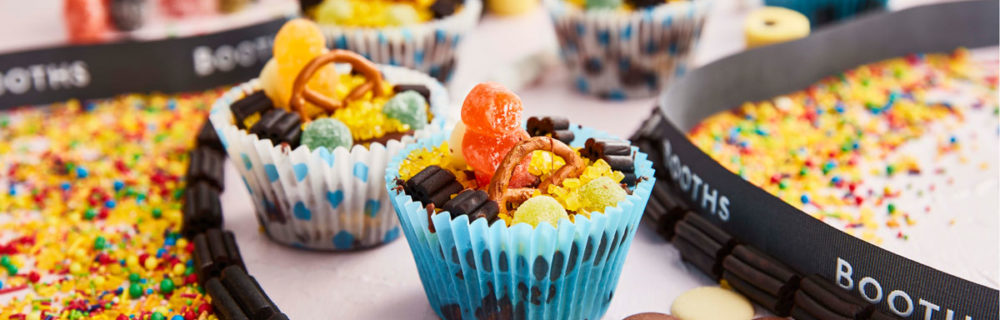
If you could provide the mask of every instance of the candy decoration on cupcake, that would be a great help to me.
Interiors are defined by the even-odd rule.
[[[462,9],[462,0],[410,0],[402,1],[380,0],[325,0],[315,6],[305,10],[306,14],[320,24],[331,24],[355,27],[370,27],[403,26],[426,22],[449,16]]]
[[[623,261],[653,184],[652,164],[625,142],[602,133],[569,123],[565,118],[548,117],[529,120],[532,138],[522,126],[523,103],[516,94],[497,84],[486,83],[475,86],[462,104],[462,120],[451,133],[439,133],[418,141],[395,158],[386,169],[387,188],[412,251],[432,308],[444,319],[537,318],[597,319],[603,315],[613,296]],[[621,156],[622,164],[637,176],[635,185],[624,184],[626,173],[613,169],[603,156]],[[591,158],[583,155],[595,152],[593,145],[589,150],[582,145],[589,140],[602,142],[601,156]]]
[[[413,137],[440,129],[444,120],[434,115],[445,112],[447,97],[442,85],[428,76],[406,69],[375,64],[358,53],[337,49],[329,50],[318,26],[309,20],[295,19],[286,23],[275,36],[273,57],[261,71],[259,79],[239,86],[222,97],[213,108],[212,122],[228,143],[225,148],[239,171],[254,201],[260,223],[271,238],[292,247],[325,250],[351,250],[371,247],[399,238],[398,222],[392,214],[382,179],[386,163]]]

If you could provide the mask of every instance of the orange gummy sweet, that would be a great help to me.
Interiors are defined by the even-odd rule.
[[[515,93],[497,83],[486,82],[479,84],[473,88],[467,96],[462,106],[461,115],[462,122],[466,125],[469,131],[473,131],[483,134],[500,135],[512,132],[520,127],[521,123],[523,107],[522,102]]]
[[[496,169],[516,143],[529,138],[527,132],[523,130],[518,130],[506,135],[496,135],[479,133],[471,130],[467,130],[462,142],[462,151],[469,166],[473,168],[476,173],[478,179],[485,179],[487,182],[492,176]]]

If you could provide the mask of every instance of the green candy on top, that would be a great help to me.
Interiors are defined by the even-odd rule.
[[[345,124],[340,121],[333,118],[321,118],[313,121],[306,125],[305,129],[302,134],[301,143],[313,150],[324,147],[332,152],[338,147],[344,147],[349,149],[353,144],[353,138],[349,129]]]
[[[428,124],[427,103],[424,97],[415,91],[405,91],[396,95],[387,102],[383,107],[383,113],[388,117],[399,121],[410,126],[411,129],[416,130],[424,128]]]
[[[586,0],[586,9],[616,9],[622,7],[623,1],[621,0]]]

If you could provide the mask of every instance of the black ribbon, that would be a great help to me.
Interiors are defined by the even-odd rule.
[[[727,170],[689,141],[684,132],[709,115],[739,106],[743,101],[757,101],[801,89],[825,77],[859,65],[912,53],[929,52],[947,52],[961,46],[970,47],[994,46],[1000,43],[998,28],[1000,5],[996,0],[952,3],[915,8],[892,13],[866,16],[851,22],[822,30],[803,40],[760,48],[728,57],[693,71],[672,85],[659,101],[666,119],[654,127],[642,129],[636,134],[662,142],[663,159],[653,159],[668,168],[666,178],[674,184],[692,208],[740,240],[767,253],[803,274],[818,274],[878,306],[882,310],[913,319],[997,319],[1000,291],[965,280],[898,255],[842,232],[804,213]],[[982,254],[996,255],[995,251]]]
[[[256,76],[272,54],[273,37],[287,19],[280,18],[245,27],[207,35],[142,42],[128,42],[60,47],[18,52],[0,55],[0,110],[21,106],[43,104],[75,98],[82,99],[104,98],[128,92],[149,92],[154,91],[167,93],[197,91],[245,81]]]

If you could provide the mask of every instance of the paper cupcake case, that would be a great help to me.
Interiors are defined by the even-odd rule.
[[[294,149],[273,145],[271,141],[258,139],[256,135],[236,127],[229,108],[232,103],[259,88],[259,81],[253,80],[233,88],[216,101],[211,111],[210,118],[254,202],[256,216],[268,236],[279,243],[300,248],[320,250],[353,250],[371,247],[394,240],[400,235],[397,218],[392,214],[391,204],[383,184],[386,165],[391,158],[403,149],[404,145],[430,133],[442,130],[447,112],[448,98],[444,87],[432,78],[418,72],[397,67],[379,66],[386,80],[393,83],[424,84],[431,90],[431,111],[435,116],[429,126],[400,141],[393,140],[386,144],[374,143],[367,148],[355,144],[351,149],[339,148],[332,151],[325,148],[310,150],[305,145]]]
[[[439,133],[409,146],[388,165],[385,178],[393,204],[413,254],[424,289],[432,308],[443,319],[523,318],[534,319],[599,319],[606,311],[614,294],[623,263],[655,181],[652,165],[643,153],[635,153],[636,175],[649,178],[639,182],[627,200],[601,214],[593,214],[590,219],[578,215],[575,224],[564,218],[556,229],[547,223],[534,228],[524,223],[508,227],[502,223],[487,224],[485,218],[470,222],[465,215],[452,220],[446,211],[429,217],[423,206],[404,193],[392,189],[398,176],[398,169],[404,157],[419,148],[426,149],[439,145],[450,136],[445,133]],[[578,146],[591,137],[611,138],[611,136],[594,130],[571,126],[577,138],[573,144]]]
[[[610,10],[583,10],[566,3],[562,0],[546,0],[560,46],[561,57],[571,73],[573,84],[579,91],[608,99],[617,100],[655,96],[672,78],[685,74],[711,5],[709,0],[666,4],[628,14]]]
[[[377,63],[400,66],[424,72],[444,83],[448,81],[453,73],[456,61],[456,50],[464,35],[478,23],[483,3],[479,0],[464,0],[462,9],[451,16],[412,26],[373,28],[345,27],[325,24],[320,25],[330,47],[354,51]]]
[[[782,7],[797,11],[806,16],[810,21],[812,26],[816,26],[851,17],[866,11],[883,9],[887,6],[888,0],[764,0],[765,6],[775,6]]]

